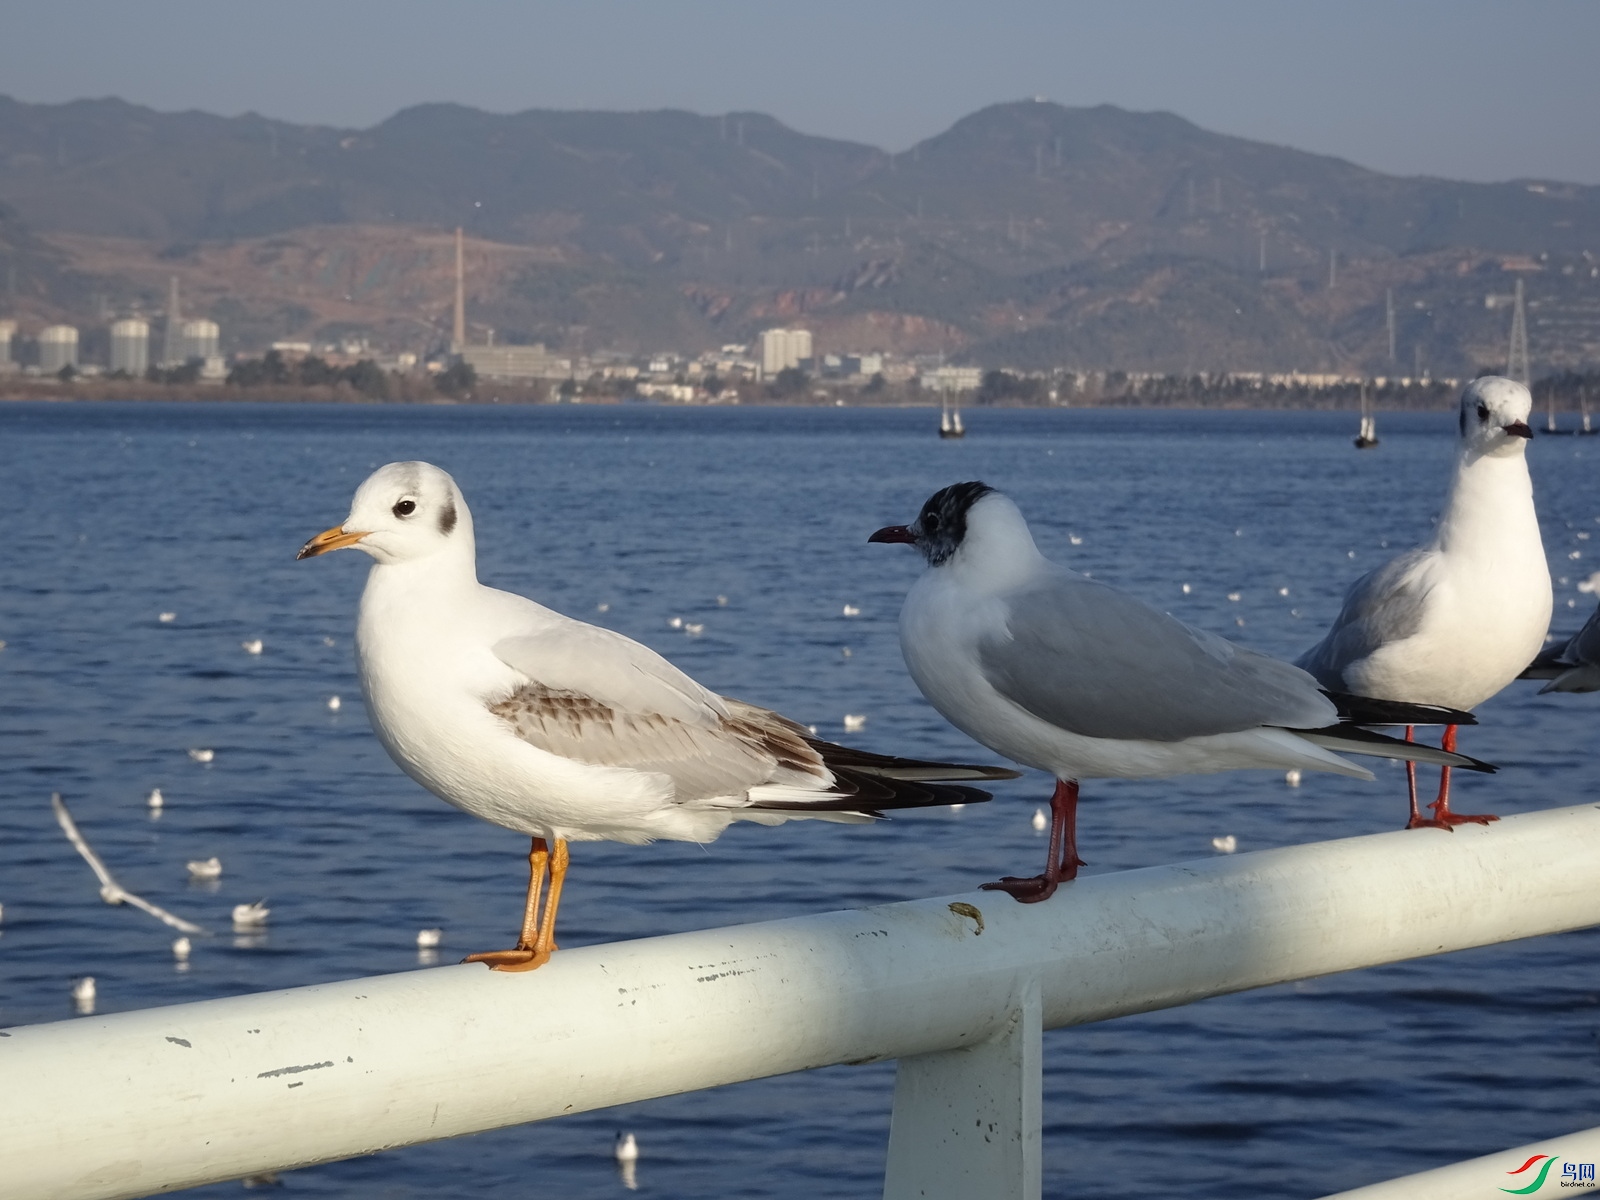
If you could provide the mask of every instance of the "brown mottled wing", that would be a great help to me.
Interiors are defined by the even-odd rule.
[[[678,801],[741,796],[756,787],[777,783],[815,791],[827,788],[830,777],[820,755],[808,745],[797,726],[766,710],[724,699],[729,714],[712,724],[694,724],[655,712],[631,712],[584,694],[530,682],[490,708],[524,740],[542,750],[581,762],[663,774],[673,779]]]

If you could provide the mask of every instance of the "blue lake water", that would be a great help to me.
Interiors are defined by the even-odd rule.
[[[355,485],[382,462],[423,457],[453,472],[474,509],[482,579],[646,641],[712,688],[784,711],[830,737],[893,753],[989,759],[922,702],[899,660],[895,616],[920,563],[908,548],[865,544],[875,527],[909,520],[936,487],[978,477],[1014,495],[1048,554],[1253,648],[1292,657],[1316,639],[1354,576],[1427,536],[1453,461],[1453,415],[1382,416],[1380,449],[1355,453],[1347,414],[979,410],[964,442],[939,442],[928,411],[3,404],[0,412],[5,527],[0,592],[0,1025],[72,1019],[71,981],[92,972],[101,1013],[417,968],[416,930],[443,927],[442,961],[508,943],[519,921],[527,842],[437,802],[392,766],[369,730],[352,667],[352,627],[367,560],[355,553],[294,563],[305,538],[343,520]],[[1045,1193],[1081,1197],[1310,1197],[1600,1123],[1600,935],[1585,931],[1280,987],[1046,1035]],[[887,1134],[892,1064],[815,1071],[283,1174],[284,1192],[341,1199],[621,1194],[609,1154],[615,1129],[638,1134],[640,1194],[786,1198],[877,1195]],[[1038,773],[999,787],[995,804],[908,814],[875,826],[736,826],[710,847],[578,845],[561,915],[567,947],[966,890],[1001,873],[1037,871],[1044,846],[1028,820],[1050,784]],[[1270,773],[1086,785],[1079,846],[1093,873],[1202,857],[1227,832],[1246,850],[1389,830],[1403,822],[1403,772],[1379,763],[1379,784],[1310,775],[1297,790]],[[1514,812],[1591,800],[1600,777],[1600,696],[1540,696],[1519,683],[1482,707],[1461,748],[1502,765],[1501,775],[1460,779],[1460,810]],[[1591,439],[1539,438],[1529,448],[1557,597],[1557,629],[1576,629],[1594,605],[1574,587],[1600,565],[1600,450]],[[85,833],[129,888],[218,930],[234,904],[266,897],[273,919],[260,939],[198,938],[186,971],[171,960],[171,931],[130,908],[109,908],[50,816],[50,792],[64,793]],[[220,882],[189,884],[185,861],[221,857]],[[159,820],[144,805],[152,786],[167,797]],[[671,617],[705,625],[698,638],[669,627]],[[843,733],[846,712],[868,717],[860,733]],[[235,1182],[185,1194],[233,1196]]]

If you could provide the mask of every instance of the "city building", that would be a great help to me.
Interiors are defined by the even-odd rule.
[[[463,345],[458,348],[458,358],[472,368],[480,379],[510,381],[567,378],[573,368],[570,360],[550,355],[542,343],[530,345]]]
[[[69,366],[76,370],[78,365],[79,332],[75,327],[66,325],[53,325],[42,330],[38,337],[39,363],[40,374],[54,375]]]
[[[220,328],[214,321],[202,319],[184,321],[180,327],[179,350],[185,362],[195,359],[204,360],[220,356]]]
[[[762,371],[766,375],[774,375],[785,369],[796,368],[813,357],[812,333],[808,330],[796,329],[772,329],[761,332],[760,338]]]
[[[923,370],[921,374],[921,385],[924,389],[939,391],[971,391],[979,389],[982,382],[982,369],[977,367],[940,366],[932,370]]]
[[[17,331],[17,323],[13,320],[0,320],[0,374],[9,374],[15,370],[16,365],[12,352],[12,343]]]
[[[133,377],[143,377],[149,365],[150,325],[142,319],[130,318],[114,322],[110,328],[111,341],[109,366],[111,371],[122,371]]]

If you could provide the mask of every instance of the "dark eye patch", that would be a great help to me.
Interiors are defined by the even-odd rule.
[[[440,512],[438,525],[441,534],[448,536],[453,530],[457,523],[457,510],[452,497]]]

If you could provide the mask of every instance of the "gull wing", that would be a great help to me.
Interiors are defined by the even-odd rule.
[[[608,708],[627,714],[654,715],[710,729],[729,715],[720,697],[702,686],[650,648],[610,630],[565,618],[545,629],[504,639],[494,644],[491,651],[504,662],[547,690],[587,697]]]
[[[1360,662],[1385,645],[1411,637],[1419,631],[1434,582],[1432,553],[1423,547],[1398,556],[1358,579],[1347,592],[1342,608],[1325,637],[1297,660],[1297,664],[1332,690],[1345,691],[1351,686],[1342,673],[1351,665]]]
[[[1003,630],[978,642],[982,673],[1001,695],[1043,720],[1074,733],[1097,738],[1167,742],[1269,726],[1309,729],[1334,723],[1338,712],[1309,675],[1293,666],[1190,627],[1126,594],[1063,569],[1006,597],[1007,616]]]

